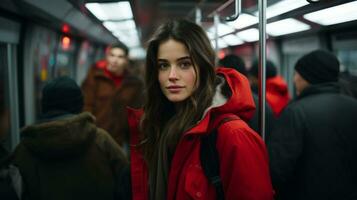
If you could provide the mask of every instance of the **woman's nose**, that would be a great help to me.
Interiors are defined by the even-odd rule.
[[[173,67],[170,69],[169,78],[170,81],[177,80],[178,78],[177,73],[177,69],[176,71],[175,67]]]

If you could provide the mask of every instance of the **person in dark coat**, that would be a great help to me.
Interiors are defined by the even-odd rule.
[[[282,76],[278,75],[276,66],[275,65],[272,61],[268,60],[266,62],[266,100],[267,102],[270,106],[273,112],[275,117],[278,117],[282,111],[284,109],[291,99],[288,91],[288,87],[286,82]],[[252,89],[257,92],[258,90],[258,83],[259,85],[258,76],[258,61],[254,61],[250,70],[250,78],[252,85]]]
[[[0,84],[0,200],[17,200],[21,199],[22,189],[22,179],[20,174],[18,168],[11,163],[11,157],[7,149],[3,146],[3,142],[8,134],[9,129],[9,119],[10,115],[9,110],[5,107],[4,94],[3,88]]]
[[[81,199],[92,200],[102,199],[107,200],[122,199],[130,199],[130,195],[126,198],[125,195],[129,195],[129,179],[128,163],[122,150],[111,137],[107,132],[99,128],[95,124],[95,117],[89,113],[85,112],[82,113],[83,101],[81,90],[74,80],[67,77],[59,77],[49,82],[44,88],[42,94],[42,109],[43,113],[42,120],[37,124],[25,127],[21,132],[22,141],[17,147],[13,155],[14,159],[13,162],[19,167],[24,183],[24,191],[23,195],[24,199],[37,200],[76,200]]]
[[[249,76],[244,62],[242,58],[233,54],[231,54],[226,56],[222,59],[219,62],[220,65],[227,68],[231,68],[236,70],[245,76]],[[258,91],[252,91],[252,93],[255,105],[256,105],[256,109],[252,118],[248,121],[248,125],[254,130],[261,135],[259,128],[259,109],[260,111],[259,102],[259,98],[257,92]],[[275,118],[272,111],[270,107],[267,103],[265,103],[266,111],[266,134],[267,138],[272,129],[274,122]]]
[[[357,108],[357,101],[351,97],[341,94],[338,82],[339,68],[339,62],[335,56],[329,52],[322,50],[316,50],[300,58],[295,66],[294,84],[297,90],[297,98],[285,109],[273,131],[268,146],[272,179],[277,195],[277,199],[301,200],[334,199],[344,200],[357,199],[357,144],[356,124]]]

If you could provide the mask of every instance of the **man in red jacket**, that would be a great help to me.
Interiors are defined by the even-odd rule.
[[[274,63],[269,60],[267,60],[266,65],[266,99],[268,104],[270,105],[275,116],[278,117],[279,115],[286,106],[290,100],[291,99],[288,90],[287,84],[283,78],[279,75],[277,74],[277,70],[275,65],[274,64]],[[250,78],[249,76],[252,86],[252,90],[256,92],[258,92],[258,63],[259,62],[255,61],[252,66],[250,72]]]

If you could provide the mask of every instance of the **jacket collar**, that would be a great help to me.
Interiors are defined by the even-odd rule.
[[[303,90],[301,94],[296,98],[299,99],[300,99],[317,94],[328,93],[340,93],[340,89],[341,89],[337,82],[326,82],[328,83],[314,84],[309,86]]]
[[[39,124],[28,126],[22,129],[21,134],[22,139],[21,143],[27,147],[33,154],[39,157],[47,159],[68,158],[82,154],[87,149],[89,144],[94,140],[97,129],[94,123],[96,118],[89,113],[85,112],[77,115],[68,116],[49,121]]]

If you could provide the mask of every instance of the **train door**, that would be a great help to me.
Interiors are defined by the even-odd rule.
[[[20,24],[16,22],[0,17],[0,133],[0,140],[5,148],[9,151],[13,150],[19,142],[19,117],[18,99],[17,72],[17,56],[16,54],[19,41]]]

